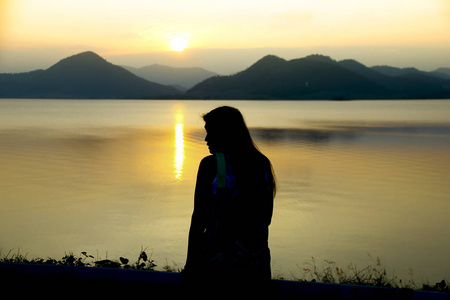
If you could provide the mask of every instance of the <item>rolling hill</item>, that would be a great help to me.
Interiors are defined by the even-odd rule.
[[[93,52],[85,52],[66,58],[60,61],[46,70],[38,70],[26,73],[10,74],[0,74],[0,98],[62,98],[91,99],[123,99],[130,98],[139,99],[172,97],[181,93],[175,88],[147,81],[118,66],[111,64]]]
[[[412,74],[408,72],[395,76],[386,74],[375,68],[369,68],[353,60],[346,60],[338,62],[326,56],[314,55],[288,61],[272,55],[267,55],[247,69],[231,76],[218,76],[210,78],[195,86],[186,93],[188,97],[206,99],[319,99],[340,100],[363,99],[405,99],[450,98],[450,80],[419,72]]]
[[[312,55],[298,59],[286,60],[273,55],[267,55],[243,71],[227,76],[220,76],[212,72],[199,68],[174,68],[158,65],[153,65],[130,71],[108,62],[93,52],[84,52],[64,59],[47,69],[15,74],[0,74],[0,98],[107,99],[184,99],[303,100],[402,99],[450,99],[450,76],[446,67],[432,72],[426,72],[411,68],[400,69],[387,66],[368,67],[352,59],[337,61],[322,55]],[[166,84],[190,86],[201,81],[183,93],[183,87],[174,87]]]
[[[126,69],[136,75],[150,81],[166,85],[169,85],[177,87],[182,90],[186,90],[192,87],[202,81],[213,76],[217,76],[218,74],[207,70],[202,68],[178,68],[160,65],[158,64],[153,64],[153,65],[137,68],[126,66],[122,67]]]

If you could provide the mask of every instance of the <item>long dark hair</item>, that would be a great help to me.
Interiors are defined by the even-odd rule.
[[[203,115],[207,130],[211,128],[219,135],[224,145],[226,145],[227,151],[235,156],[240,158],[243,163],[252,163],[255,158],[264,158],[270,166],[274,196],[276,192],[276,183],[274,171],[271,163],[260,151],[251,137],[250,133],[243,116],[239,110],[233,107],[227,106],[220,106]],[[251,170],[255,168],[248,168]]]

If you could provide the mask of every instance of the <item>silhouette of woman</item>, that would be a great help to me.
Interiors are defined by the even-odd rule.
[[[212,155],[203,158],[199,166],[195,191],[193,212],[190,229],[186,264],[182,276],[195,282],[228,289],[232,286],[249,287],[254,283],[268,282],[271,278],[270,251],[268,245],[268,228],[271,222],[276,185],[273,171],[270,160],[260,152],[253,142],[243,117],[239,110],[224,105],[213,110],[203,116],[207,134],[205,139]]]

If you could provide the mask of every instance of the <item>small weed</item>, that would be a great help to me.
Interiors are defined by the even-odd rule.
[[[166,263],[163,267],[163,271],[168,272],[181,272],[182,270],[182,268],[179,268],[177,264],[174,262],[173,261],[173,266],[170,266],[166,258]]]
[[[433,285],[427,284],[423,284],[422,286],[422,290],[429,291],[434,291],[441,292],[450,293],[450,289],[449,282],[442,280],[442,281],[437,283]]]
[[[318,267],[314,257],[310,262],[305,263],[306,267],[303,268],[304,280],[317,282],[346,284],[363,285],[386,287],[398,287],[399,285],[396,279],[397,279],[395,275],[389,276],[385,268],[381,264],[380,259],[377,259],[376,265],[369,265],[365,268],[359,269],[356,265],[352,264],[347,265],[346,268],[339,267],[334,261],[324,260],[325,264],[321,267]]]
[[[304,264],[304,267],[300,269],[303,273],[303,278],[297,278],[294,280],[303,281],[342,284],[360,285],[393,288],[406,288],[424,290],[430,291],[449,292],[449,286],[447,281],[443,280],[435,285],[423,284],[422,287],[418,286],[411,280],[406,284],[396,276],[393,271],[391,275],[382,264],[380,258],[377,258],[374,264],[370,264],[364,268],[360,269],[355,264],[349,264],[344,268],[337,265],[334,261],[324,260],[324,264],[319,267],[313,256],[311,261]]]

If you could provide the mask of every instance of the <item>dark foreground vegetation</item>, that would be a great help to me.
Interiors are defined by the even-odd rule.
[[[378,258],[372,263],[363,268],[359,268],[352,264],[348,265],[344,268],[338,266],[335,262],[326,260],[319,266],[313,257],[311,261],[304,264],[302,270],[303,274],[303,278],[291,278],[290,281],[306,282],[310,282],[364,286],[388,288],[405,289],[446,293],[450,293],[449,282],[445,279],[434,284],[428,283],[417,284],[412,280],[405,282],[394,274],[389,275],[389,273]],[[138,271],[156,271],[158,266],[151,256],[147,254],[146,249],[141,249],[140,253],[135,261],[122,257],[117,260],[103,259],[96,258],[86,252],[82,252],[78,255],[71,253],[67,253],[59,260],[52,258],[29,258],[25,255],[11,251],[5,254],[0,251],[0,263],[7,263],[80,267],[118,269]],[[183,270],[175,265],[171,266],[167,262],[158,269],[165,273],[179,273]],[[287,279],[279,275],[273,279],[280,280],[285,280]],[[70,287],[70,281],[66,282]]]

